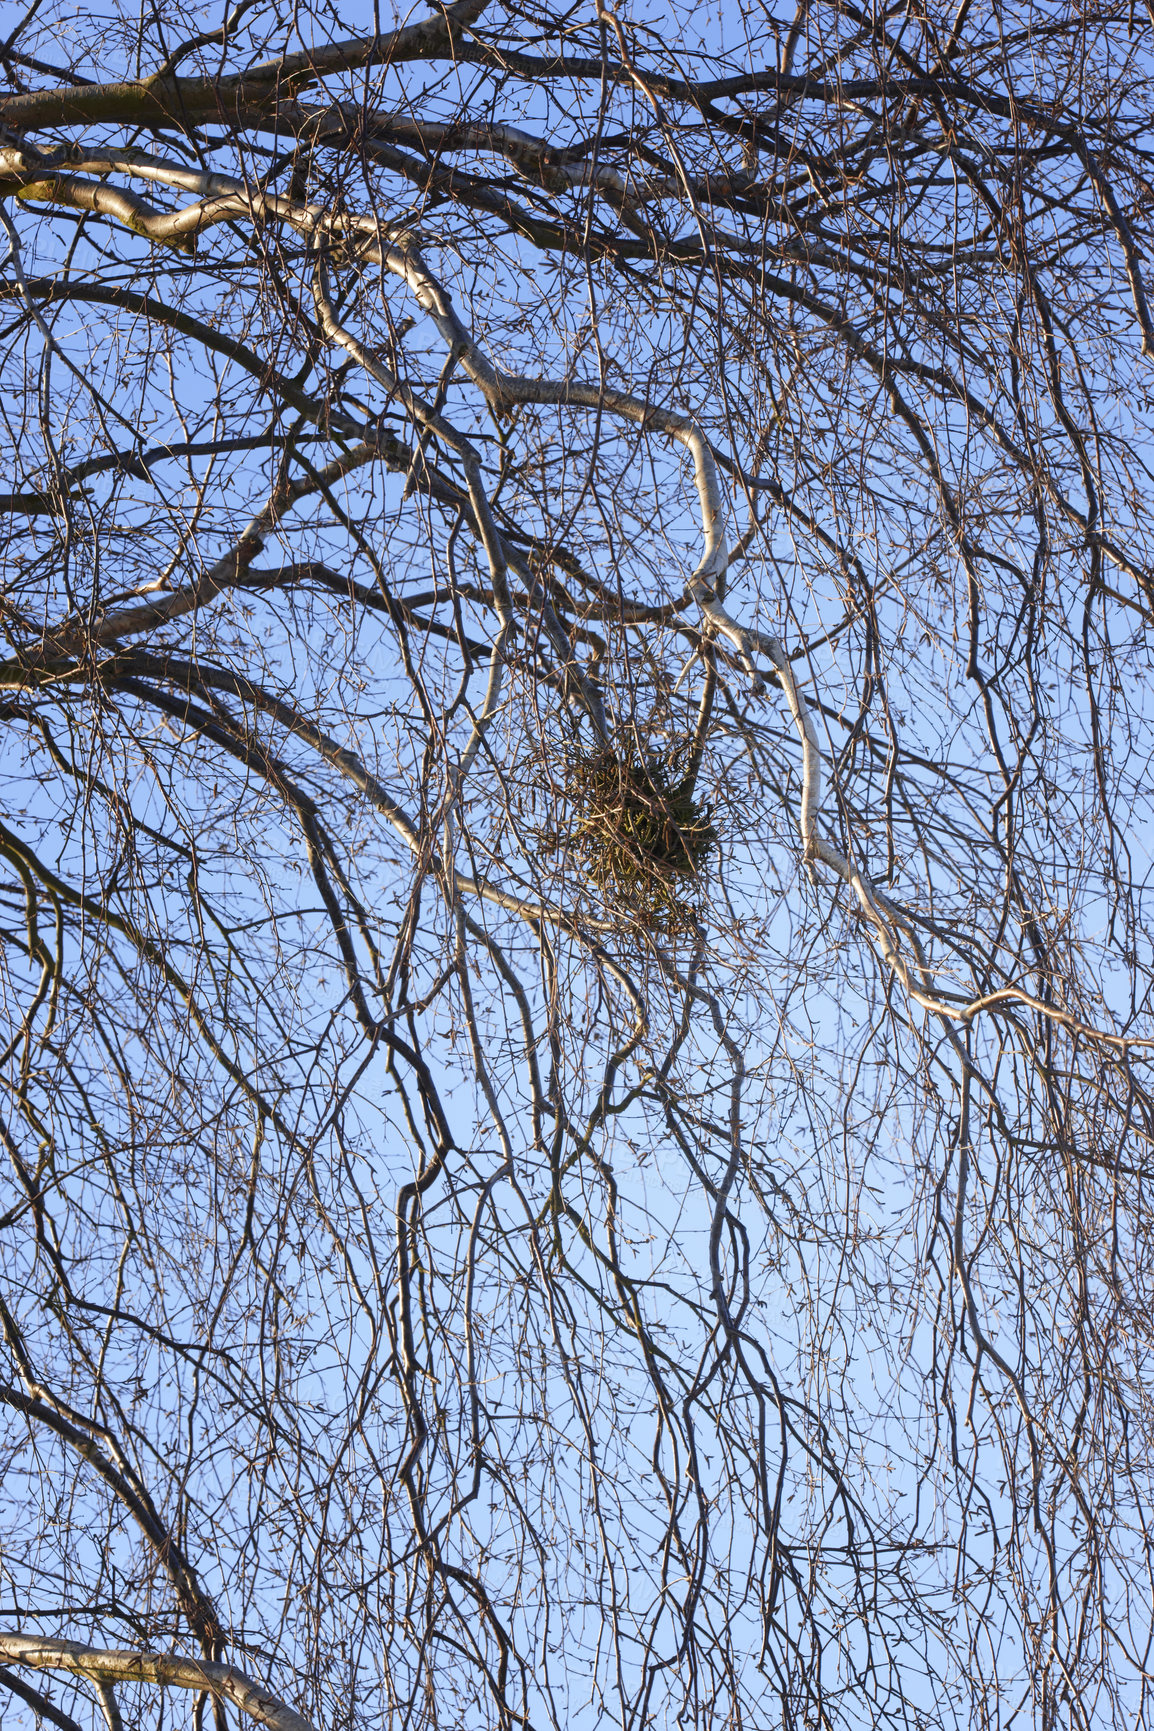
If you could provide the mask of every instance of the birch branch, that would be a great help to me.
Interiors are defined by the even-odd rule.
[[[270,1731],[313,1731],[312,1723],[233,1666],[224,1663],[134,1650],[100,1650],[69,1641],[0,1631],[0,1659],[37,1670],[61,1670],[95,1683],[103,1701],[114,1684],[139,1682],[210,1692],[215,1698],[229,1702]]]

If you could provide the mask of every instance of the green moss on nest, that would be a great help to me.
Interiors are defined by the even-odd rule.
[[[699,882],[718,839],[709,811],[694,800],[692,779],[678,773],[677,766],[654,759],[624,760],[607,748],[575,763],[573,779],[578,821],[570,839],[578,863],[607,900],[624,906],[647,924],[668,934],[692,928],[698,913],[680,892]]]

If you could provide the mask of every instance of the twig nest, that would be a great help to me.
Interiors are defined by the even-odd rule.
[[[618,904],[648,926],[671,934],[693,928],[699,912],[685,893],[699,887],[718,838],[709,811],[694,799],[692,775],[680,774],[678,764],[647,757],[644,761],[622,759],[607,747],[592,756],[578,759],[574,767],[573,784],[577,820],[568,840],[580,867],[608,901]]]

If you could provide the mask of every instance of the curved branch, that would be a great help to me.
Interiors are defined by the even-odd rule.
[[[131,1650],[100,1650],[69,1641],[0,1631],[0,1659],[39,1670],[61,1670],[87,1679],[99,1685],[137,1682],[209,1692],[216,1698],[229,1702],[270,1731],[313,1731],[310,1721],[233,1666],[221,1662]]]

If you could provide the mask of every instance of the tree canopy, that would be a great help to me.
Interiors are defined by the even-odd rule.
[[[1154,6],[1131,0],[961,0],[951,15],[915,0],[538,5],[459,0],[393,16],[347,0],[241,0],[228,12],[155,0],[31,0],[0,43],[1,504],[0,1115],[0,1695],[13,1724],[262,1724],[274,1731],[535,1731],[1146,1726],[1154,1633],[1151,759]]]

